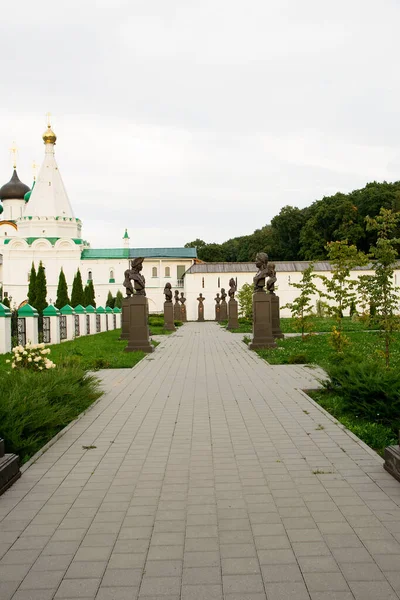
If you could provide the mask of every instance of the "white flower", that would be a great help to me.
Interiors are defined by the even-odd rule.
[[[21,356],[17,356],[19,357],[16,357],[16,361],[18,362],[22,361],[22,357]]]
[[[11,368],[15,368],[16,366],[14,362],[13,362],[11,366],[13,367]]]
[[[30,362],[32,362],[32,358],[30,357],[28,357],[27,361]]]
[[[25,350],[25,352],[24,350],[22,354],[25,356],[29,353]]]
[[[40,356],[36,356],[34,359],[34,363],[35,361],[36,363],[40,361],[41,361],[41,357]]]
[[[39,368],[38,366],[39,370],[43,370],[43,367],[39,366]]]
[[[8,363],[12,362],[8,359],[4,362]]]

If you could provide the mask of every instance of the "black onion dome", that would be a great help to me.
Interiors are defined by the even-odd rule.
[[[21,182],[17,174],[16,170],[15,168],[13,174],[9,182],[4,185],[0,188],[0,199],[3,200],[15,199],[19,199],[23,200],[26,193],[30,190],[29,186],[28,186]]]

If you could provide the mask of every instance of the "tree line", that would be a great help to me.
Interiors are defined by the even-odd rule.
[[[256,230],[251,234],[230,239],[221,244],[207,243],[200,239],[187,243],[184,247],[197,247],[198,257],[205,262],[240,262],[253,261],[257,253],[261,251],[267,252],[271,260],[279,261],[300,260],[314,261],[328,259],[327,243],[347,240],[349,244],[354,245],[360,252],[366,252],[377,243],[377,232],[367,227],[366,217],[375,218],[379,213],[381,208],[391,210],[396,213],[400,211],[400,181],[392,183],[369,182],[364,188],[345,194],[339,192],[332,196],[325,196],[302,209],[289,205],[282,208],[278,215],[272,218],[271,222]],[[400,237],[399,230],[396,237]]]

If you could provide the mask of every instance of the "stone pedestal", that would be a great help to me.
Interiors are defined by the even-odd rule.
[[[176,329],[174,323],[174,307],[172,303],[173,302],[166,302],[168,301],[164,302],[164,329],[168,330],[169,331],[176,331]]]
[[[180,308],[180,319],[183,323],[187,322],[187,316],[186,305],[184,304],[182,304]]]
[[[125,348],[125,352],[142,351],[150,353],[153,352],[154,348],[150,342],[149,336],[148,317],[148,305],[146,296],[136,294],[127,299],[127,307],[129,314],[129,338],[127,347]]]
[[[249,346],[250,349],[276,348],[276,344],[272,332],[272,303],[271,301],[272,295],[268,294],[264,291],[258,291],[253,293],[253,339]]]
[[[220,315],[220,306],[221,305],[217,304],[215,306],[215,321],[219,322],[221,320]]]
[[[174,320],[180,320],[181,316],[181,314],[180,310],[181,306],[179,302],[175,302],[173,306],[173,316]]]
[[[232,330],[230,329],[235,329],[239,328],[238,315],[238,302],[233,298],[232,297],[229,301],[228,306],[228,324],[227,329]]]
[[[203,303],[199,303],[198,308],[198,317],[197,321],[200,322],[204,322],[204,308]]]
[[[121,332],[120,339],[129,339],[129,304],[130,298],[124,298],[122,302],[122,307]]]
[[[275,339],[283,339],[284,335],[281,330],[280,325],[280,316],[279,297],[274,294],[270,294],[271,298],[272,322],[272,334]]]
[[[400,446],[399,445],[395,446],[390,446],[385,449],[384,456],[385,461],[384,466],[385,470],[398,480],[400,483]],[[399,435],[399,444],[400,442],[400,433]]]
[[[4,440],[0,439],[0,495],[2,495],[21,475],[19,468],[19,456],[12,454],[5,454]]]
[[[228,309],[227,304],[225,300],[222,300],[220,306],[220,320],[223,321],[227,320],[228,318]]]

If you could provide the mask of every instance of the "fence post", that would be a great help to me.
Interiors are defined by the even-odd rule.
[[[73,340],[75,337],[75,312],[73,308],[69,305],[65,305],[64,307],[60,309],[61,316],[65,316],[66,320],[66,335],[64,339],[69,340]]]
[[[88,319],[89,327],[89,333],[91,334],[95,334],[96,332],[96,310],[92,305],[88,305],[87,307],[86,305],[86,314],[87,312],[86,318]]]
[[[116,325],[115,326],[116,329],[120,329],[121,328],[122,312],[120,308],[119,307],[115,307],[114,310],[115,318],[116,316],[115,321]]]
[[[12,347],[11,338],[11,312],[8,307],[0,302],[0,354],[4,354],[10,352]]]
[[[26,304],[19,309],[18,310],[18,331],[19,343],[24,346],[26,343],[37,344],[38,342],[38,312],[35,308],[28,304]]]
[[[54,305],[50,305],[44,309],[43,314],[43,342],[49,344],[60,344],[60,312]]]
[[[104,308],[100,306],[101,307],[97,307],[96,310],[97,315],[100,315],[100,322],[101,332],[105,332],[107,330],[106,317],[106,313]]]
[[[85,308],[81,305],[77,305],[74,310],[79,320],[79,335],[82,336],[87,335],[86,316],[86,312]]]
[[[107,328],[108,330],[112,330],[115,329],[114,326],[113,314],[113,310],[111,307],[107,306],[105,310],[106,310],[107,324]]]

